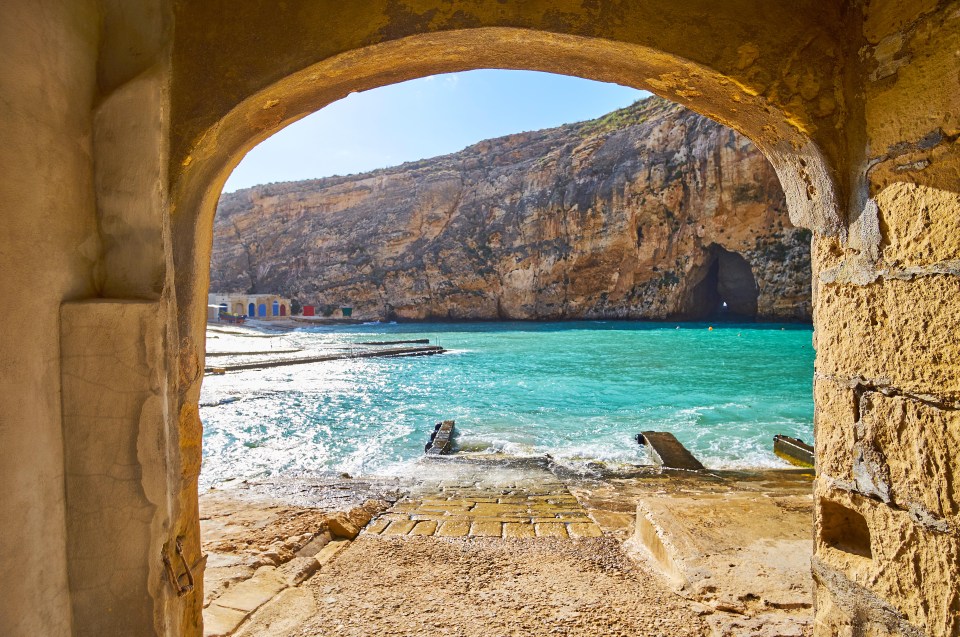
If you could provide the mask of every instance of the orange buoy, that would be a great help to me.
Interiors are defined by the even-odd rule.
[[[714,328],[711,325],[708,329],[708,331],[713,331]]]

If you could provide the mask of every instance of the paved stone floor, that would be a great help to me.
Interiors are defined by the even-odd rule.
[[[606,635],[664,637],[809,637],[813,630],[809,599],[809,521],[812,504],[808,476],[784,472],[765,474],[664,474],[646,469],[610,478],[571,476],[545,459],[425,457],[414,475],[396,478],[392,508],[373,518],[355,541],[333,541],[314,556],[298,557],[280,566],[260,566],[250,579],[232,584],[204,612],[206,635],[246,637],[297,637],[435,634],[480,637],[491,635]],[[638,510],[671,538],[670,569],[635,535]],[[680,591],[668,575],[683,575],[687,582]],[[742,571],[751,577],[732,577]]]
[[[369,524],[364,532],[369,535],[390,536],[406,536],[536,538],[574,538],[599,537],[603,534],[575,497],[546,467],[535,461],[509,464],[479,462],[461,463],[440,460],[433,463],[442,479],[420,483],[411,493]]]
[[[496,492],[473,489],[452,488],[415,498],[404,499],[368,525],[364,533],[385,536],[410,535],[449,537],[558,538],[601,537],[601,531],[574,497],[564,488],[555,492],[531,491],[525,489],[509,488]]]

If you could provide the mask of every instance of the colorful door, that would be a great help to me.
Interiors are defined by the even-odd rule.
[[[279,302],[275,301],[274,301],[272,305],[272,316],[276,317],[280,315],[279,308]]]
[[[280,316],[286,316],[286,306],[282,304],[280,306]]]
[[[264,317],[264,319],[267,315],[267,308],[266,304],[259,304],[258,307],[258,317]]]
[[[252,318],[255,316],[255,312],[256,308],[254,303],[249,303],[248,308],[248,317]]]

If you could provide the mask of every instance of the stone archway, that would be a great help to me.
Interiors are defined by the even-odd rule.
[[[646,88],[740,130],[756,142],[778,170],[795,223],[814,230],[818,476],[815,576],[818,634],[956,634],[960,593],[943,583],[960,580],[960,496],[954,487],[960,398],[960,318],[955,299],[960,270],[957,126],[960,25],[957,2],[907,3],[891,0],[773,3],[766,0],[629,2],[373,0],[361,3],[291,0],[284,3],[154,0],[133,5],[14,2],[0,11],[31,27],[0,41],[12,72],[3,77],[0,124],[9,148],[1,149],[5,200],[50,213],[12,218],[8,238],[11,271],[45,275],[31,322],[11,327],[19,383],[3,407],[22,415],[30,436],[2,432],[21,499],[38,504],[26,517],[12,504],[0,504],[13,551],[2,558],[5,571],[22,574],[0,607],[24,634],[198,634],[201,599],[196,590],[179,596],[165,574],[164,555],[193,570],[202,579],[196,506],[201,432],[197,410],[211,222],[217,193],[244,151],[277,129],[351,92],[428,74],[476,68],[522,68],[571,74]],[[54,30],[67,55],[51,58],[47,29]],[[54,561],[39,536],[58,528]],[[49,441],[39,453],[23,453],[26,439]],[[31,470],[14,455],[41,466],[42,479],[25,479]],[[841,537],[848,527],[860,541],[854,552]],[[123,536],[123,552],[102,539]],[[117,612],[103,613],[105,598]]]
[[[842,57],[843,41],[823,29],[806,44],[805,70],[793,69],[798,78],[817,77],[807,92],[783,100],[769,84],[758,92],[742,71],[757,62],[750,46],[737,46],[737,58],[705,63],[680,54],[678,42],[659,49],[644,37],[629,43],[619,39],[498,26],[446,31],[430,29],[350,50],[297,69],[238,100],[191,143],[173,148],[173,160],[183,167],[173,182],[173,195],[181,215],[173,224],[181,343],[195,342],[193,298],[200,298],[194,282],[204,278],[194,274],[209,262],[209,241],[215,198],[224,179],[246,149],[285,125],[347,93],[432,73],[482,68],[520,68],[572,74],[644,88],[692,108],[748,135],[765,153],[779,174],[793,221],[814,231],[820,246],[846,239],[855,247],[870,241],[869,214],[860,214],[849,227],[842,222],[841,202],[862,184],[847,181],[843,175],[846,151],[829,130],[843,114],[838,105],[846,98],[836,61]],[[869,593],[849,590],[829,578],[860,577],[841,566],[848,564],[828,548],[817,548],[818,597],[842,608],[871,608],[865,614],[896,626],[901,620],[881,604],[869,601]],[[862,504],[821,481],[817,495],[828,513],[836,506],[861,516]],[[820,612],[821,635],[846,622],[859,621],[855,612],[841,610],[831,616]],[[202,357],[196,346],[180,350],[180,359]],[[830,260],[820,251],[813,262],[817,274]],[[183,387],[184,405],[192,406],[194,389]],[[821,457],[835,451],[821,444]],[[721,45],[701,38],[700,45]],[[915,613],[899,617],[921,619]],[[825,427],[821,414],[817,427]]]
[[[192,280],[180,285],[179,273],[208,267],[216,201],[224,180],[245,152],[257,142],[347,92],[439,72],[491,67],[563,71],[593,79],[611,79],[662,94],[715,117],[751,136],[771,160],[784,185],[792,217],[829,233],[839,226],[836,187],[827,156],[810,136],[790,124],[788,114],[756,101],[756,97],[714,71],[648,48],[607,41],[503,28],[485,28],[405,37],[388,43],[370,46],[299,71],[241,102],[224,116],[209,134],[216,143],[208,145],[206,136],[189,153],[182,175],[182,191],[175,189],[178,209],[196,214],[174,222],[175,253],[189,255],[189,262],[178,262],[178,291],[191,290]],[[181,336],[193,333],[191,299],[181,297],[180,316]],[[719,267],[723,261],[725,275],[738,267],[717,250],[711,262]],[[671,84],[650,83],[645,77],[649,73],[669,74]],[[692,77],[697,78],[703,92],[683,89]],[[180,356],[202,357],[202,351],[181,351]],[[261,114],[276,109],[276,116],[264,121]],[[719,269],[714,274],[714,295],[719,286]],[[624,60],[635,60],[634,65],[624,65]]]

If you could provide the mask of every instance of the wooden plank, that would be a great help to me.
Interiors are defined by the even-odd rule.
[[[676,438],[673,434],[666,432],[645,431],[638,439],[639,444],[649,444],[657,461],[665,468],[697,471],[704,470],[703,466]]]

